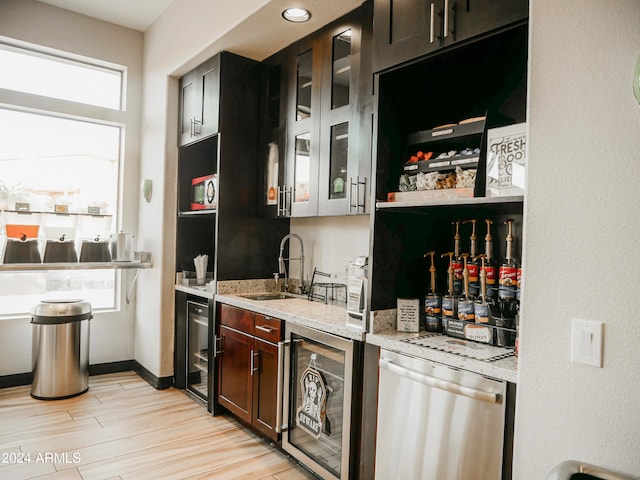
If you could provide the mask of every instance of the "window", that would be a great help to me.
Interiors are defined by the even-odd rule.
[[[3,67],[0,71],[0,88],[92,105],[115,109],[121,109],[123,71],[75,61],[61,57],[55,57],[27,50],[14,48],[0,44],[0,63]]]
[[[28,243],[29,255],[37,253],[38,258],[30,261],[47,260],[56,243],[64,243],[81,259],[83,248],[96,244],[106,247],[110,234],[116,231],[118,221],[119,181],[125,124],[113,122],[113,116],[101,118],[99,108],[94,118],[87,118],[87,108],[77,104],[97,106],[119,111],[124,104],[122,83],[126,70],[81,62],[58,55],[54,56],[0,44],[0,89],[23,93],[5,96],[16,101],[0,108],[0,262],[15,263],[26,258],[12,256]],[[0,272],[0,318],[26,314],[41,300],[49,298],[81,298],[92,303],[93,310],[119,308],[119,274],[113,270],[64,269],[24,272]],[[43,103],[47,108],[33,109],[33,100],[27,105],[21,104],[26,99],[47,97],[64,101]],[[64,105],[64,112],[52,110],[49,105]]]

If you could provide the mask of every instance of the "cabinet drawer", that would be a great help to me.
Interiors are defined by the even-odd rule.
[[[282,337],[282,321],[278,319],[257,314],[255,314],[255,326],[254,335],[259,338],[274,343],[276,343],[280,341]]]
[[[221,304],[219,311],[219,320],[221,324],[252,335],[254,334],[254,313],[243,309],[223,304]]]

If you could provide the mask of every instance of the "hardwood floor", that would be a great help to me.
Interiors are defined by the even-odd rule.
[[[286,456],[227,416],[212,416],[178,389],[156,390],[133,372],[90,377],[90,388],[87,393],[71,399],[48,401],[35,400],[30,395],[30,386],[0,389],[0,480],[32,479],[51,480],[194,480],[217,479],[268,480],[308,480],[314,478],[311,474],[288,460]]]

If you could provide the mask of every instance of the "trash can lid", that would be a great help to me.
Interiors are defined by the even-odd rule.
[[[32,318],[31,323],[44,324],[52,324],[65,323],[84,320],[92,318],[92,308],[90,303],[77,299],[66,299],[61,300],[44,300],[34,307],[32,314]]]

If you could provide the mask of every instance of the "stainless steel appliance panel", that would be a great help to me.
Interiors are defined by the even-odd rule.
[[[443,365],[392,352],[381,350],[379,364],[379,381],[378,416],[375,471],[377,480],[399,479],[413,480],[500,480],[502,475],[503,448],[505,417],[506,383]]]

